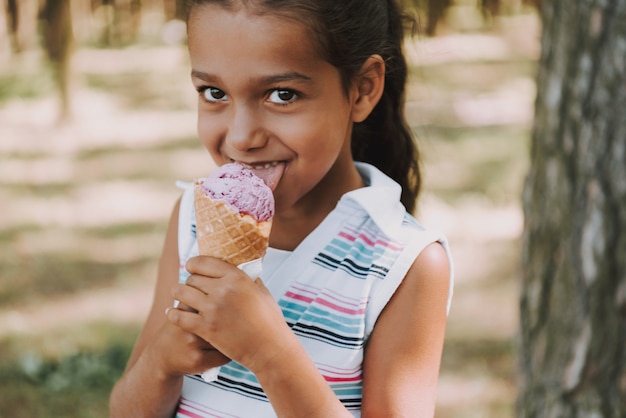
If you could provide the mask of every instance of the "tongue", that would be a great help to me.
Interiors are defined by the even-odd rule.
[[[278,163],[277,165],[266,168],[252,168],[250,169],[268,185],[273,191],[277,186],[284,172],[285,168],[285,163]]]

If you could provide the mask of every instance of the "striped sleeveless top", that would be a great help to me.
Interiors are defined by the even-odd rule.
[[[326,219],[291,253],[268,251],[261,278],[280,306],[286,321],[338,398],[355,417],[360,417],[364,348],[378,317],[422,249],[434,242],[440,242],[450,255],[445,236],[423,226],[407,213],[400,201],[400,186],[370,164],[356,163],[367,186],[344,195]],[[199,376],[185,376],[177,417],[276,417],[274,411],[253,373],[233,361],[220,368],[217,380],[208,383]],[[184,268],[187,258],[198,254],[195,239],[195,220],[193,212],[193,193],[188,185],[182,197],[179,227],[180,281],[184,282],[188,275]]]

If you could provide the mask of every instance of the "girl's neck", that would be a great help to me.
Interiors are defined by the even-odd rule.
[[[278,214],[274,217],[270,239],[270,246],[274,248],[293,251],[326,217],[336,206],[340,198],[346,193],[364,186],[363,181],[355,166],[351,164],[338,172],[334,169],[309,193],[305,201],[300,202],[296,208],[288,213]]]

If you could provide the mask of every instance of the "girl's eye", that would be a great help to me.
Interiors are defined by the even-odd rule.
[[[269,101],[273,103],[280,104],[286,104],[292,102],[296,100],[298,96],[294,91],[286,89],[277,89],[272,91],[269,97]]]
[[[224,101],[228,99],[228,97],[225,92],[217,88],[211,87],[207,87],[201,92],[205,100],[209,101],[210,102],[215,102]]]

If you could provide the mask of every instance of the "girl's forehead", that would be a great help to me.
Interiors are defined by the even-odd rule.
[[[188,44],[193,71],[212,74],[223,80],[249,80],[283,74],[310,74],[311,79],[322,80],[328,75],[327,69],[332,66],[323,57],[311,32],[305,25],[296,20],[273,14],[254,14],[244,9],[232,10],[217,6],[203,7],[195,10],[189,21],[188,34]]]
[[[321,42],[318,34],[314,27],[315,25],[310,16],[305,16],[293,10],[280,8],[273,9],[257,4],[260,2],[245,2],[235,1],[234,5],[224,6],[218,3],[209,3],[199,4],[191,8],[187,23],[188,27],[188,31],[193,27],[197,25],[207,25],[207,18],[214,16],[220,16],[220,18],[234,17],[241,22],[241,28],[244,29],[243,24],[255,26],[256,23],[268,22],[270,26],[273,25],[281,26],[294,32],[306,32],[307,38],[313,42],[317,48]]]
[[[255,8],[244,7],[228,8],[215,4],[194,7],[188,21],[188,39],[191,53],[200,48],[208,51],[213,50],[220,50],[221,43],[229,43],[231,47],[244,49],[251,46],[271,52],[286,50],[293,54],[303,52],[321,59],[322,55],[317,36],[304,21],[286,13],[269,11],[261,13]]]

